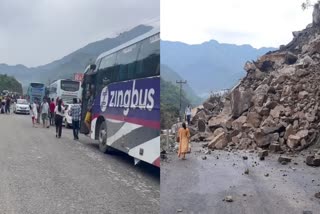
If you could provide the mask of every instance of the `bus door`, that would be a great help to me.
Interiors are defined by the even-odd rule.
[[[89,130],[85,124],[85,118],[88,108],[89,95],[90,91],[95,91],[91,89],[93,89],[96,77],[97,76],[96,73],[92,73],[84,76],[84,79],[82,85],[82,93],[81,112],[81,120],[80,129],[80,133],[87,134],[88,134],[90,130]],[[94,96],[94,95],[95,94],[91,95]]]

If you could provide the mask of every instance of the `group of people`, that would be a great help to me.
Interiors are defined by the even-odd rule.
[[[36,100],[30,105],[30,113],[32,120],[33,127],[37,127],[36,124],[41,116],[43,128],[49,128],[51,124],[56,126],[56,138],[61,138],[62,133],[62,129],[63,119],[64,118],[66,109],[65,108],[62,99],[57,98],[57,100],[44,98],[41,104]],[[72,118],[72,124],[73,130],[74,140],[79,140],[78,132],[79,134],[80,125],[81,111],[81,107],[78,103],[77,97],[73,99],[73,104],[70,110],[70,114]]]
[[[6,113],[4,114],[10,114],[10,109],[12,100],[11,100],[9,96],[5,97],[4,96],[1,100],[0,98],[0,113],[2,114]]]

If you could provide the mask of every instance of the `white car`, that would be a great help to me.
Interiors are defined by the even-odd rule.
[[[17,113],[30,114],[30,110],[28,101],[25,99],[17,99],[17,101],[18,102],[14,103],[13,108],[13,112],[17,114]]]

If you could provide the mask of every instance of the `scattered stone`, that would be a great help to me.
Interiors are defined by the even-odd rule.
[[[206,155],[210,155],[211,153],[210,149],[209,151],[208,149],[205,153]]]
[[[262,158],[260,157],[264,157],[268,156],[268,151],[266,150],[261,150],[263,151],[259,151],[258,156],[258,157]]]
[[[269,150],[273,152],[277,152],[281,151],[281,147],[280,144],[276,143],[272,143],[271,145],[270,143]]]
[[[269,173],[267,173],[263,176],[268,177],[269,177]]]
[[[291,162],[291,158],[286,157],[282,156],[281,155],[278,159],[278,163],[279,162],[283,165],[287,164],[287,163]]]
[[[183,210],[181,209],[177,209],[177,212],[183,212]]]
[[[313,214],[312,211],[303,211],[303,214]]]
[[[249,158],[246,156],[241,157],[244,159],[242,160],[247,160]]]
[[[318,193],[315,193],[315,197],[320,199],[320,192],[316,192]]]
[[[265,157],[263,156],[258,158],[260,159],[259,160],[263,161],[264,159],[265,161]]]
[[[244,173],[245,174],[249,174],[249,169],[246,169]]]
[[[307,156],[306,160],[306,164],[309,166],[313,166],[317,167],[320,166],[320,158],[316,158],[315,156],[311,155],[309,156]]]
[[[233,200],[232,196],[226,196],[224,200],[224,201],[229,202],[233,202]]]
[[[202,160],[206,160],[207,158],[208,157],[204,156],[203,155]]]

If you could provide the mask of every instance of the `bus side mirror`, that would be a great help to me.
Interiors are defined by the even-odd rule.
[[[91,70],[95,70],[96,69],[96,65],[95,64],[91,64],[90,67]]]

